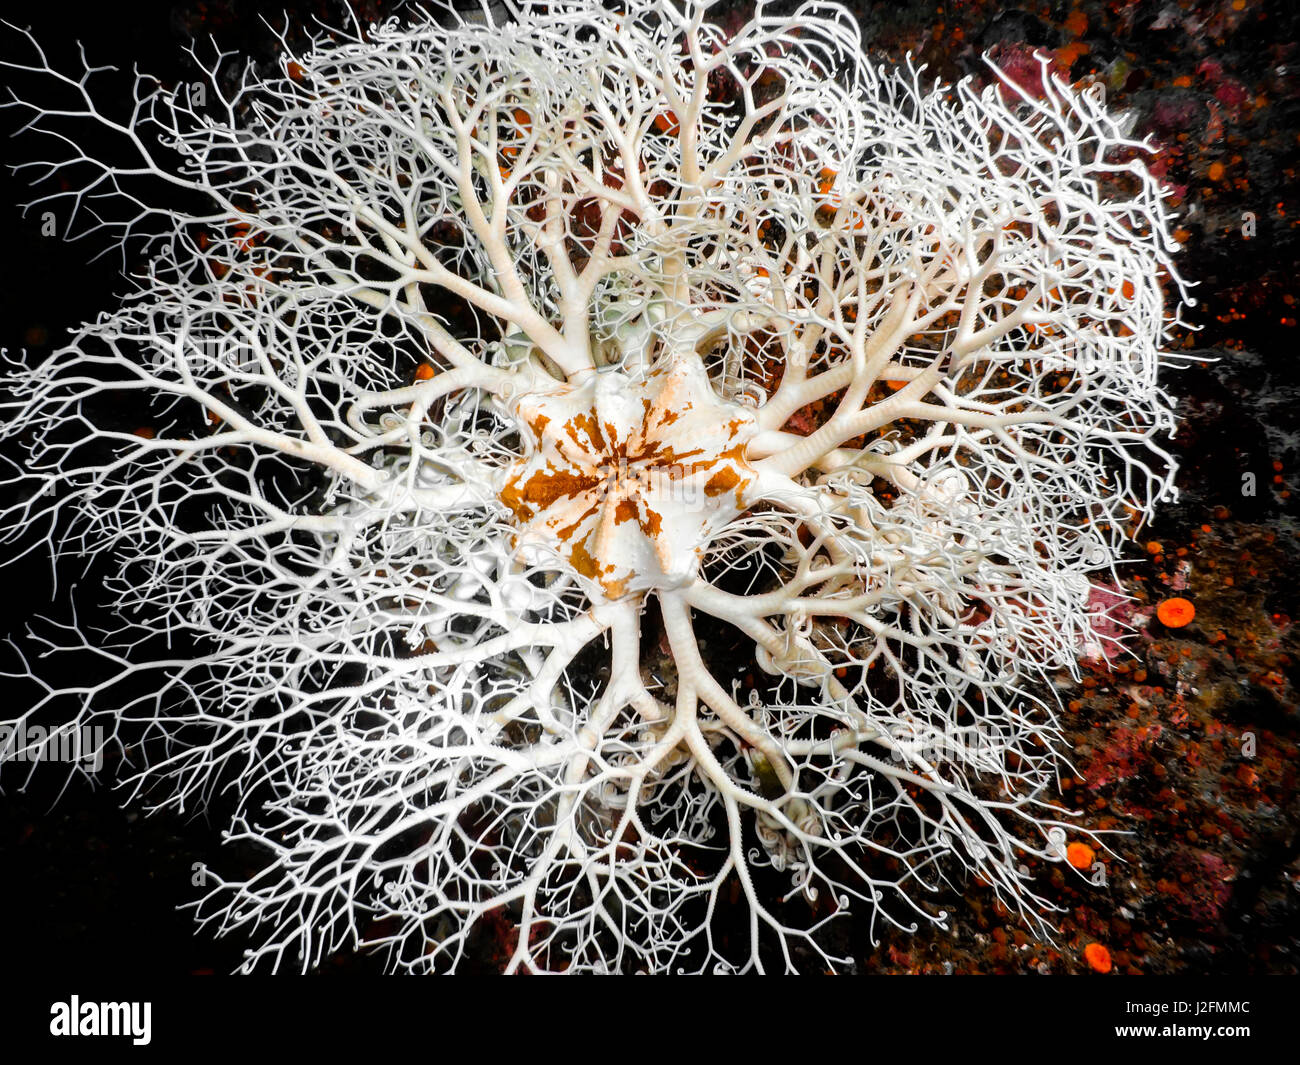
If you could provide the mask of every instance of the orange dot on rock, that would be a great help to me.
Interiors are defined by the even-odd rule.
[[[1157,608],[1157,617],[1164,626],[1171,628],[1177,628],[1185,626],[1193,620],[1196,612],[1194,605],[1188,600],[1179,596],[1162,601]]]
[[[1107,973],[1111,971],[1112,963],[1109,950],[1104,945],[1097,943],[1089,943],[1084,950],[1084,957],[1088,964],[1097,973]]]
[[[1085,870],[1091,868],[1095,858],[1095,851],[1087,844],[1076,842],[1067,846],[1066,857],[1069,864],[1077,869]]]

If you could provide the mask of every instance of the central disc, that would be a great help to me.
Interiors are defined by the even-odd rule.
[[[756,430],[750,410],[717,397],[698,358],[675,359],[636,380],[611,369],[591,375],[580,385],[563,385],[553,393],[522,397],[513,410],[526,446],[525,457],[511,466],[500,497],[518,521],[518,548],[554,550],[609,600],[650,589],[675,587],[693,578],[710,533],[744,509],[742,498],[755,473],[744,460],[744,447]]]

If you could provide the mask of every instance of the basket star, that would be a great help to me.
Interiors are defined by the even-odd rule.
[[[837,4],[759,5],[749,22],[709,0],[514,0],[463,16],[412,9],[379,25],[285,33],[278,63],[199,62],[204,94],[138,76],[133,107],[100,106],[100,68],[55,72],[37,42],[17,65],[59,101],[13,99],[38,137],[32,210],[64,212],[70,232],[115,239],[131,269],[127,296],[41,355],[8,354],[0,403],[0,539],[13,554],[103,565],[108,614],[54,621],[11,643],[18,691],[0,725],[0,786],[19,783],[70,730],[104,739],[90,755],[117,773],[126,796],[181,813],[228,795],[232,860],[206,873],[195,913],[204,926],[245,939],[244,969],[313,968],[341,949],[381,950],[393,970],[443,973],[486,962],[506,972],[846,970],[862,952],[826,929],[837,922],[877,939],[952,920],[933,895],[948,884],[988,893],[1043,936],[1055,905],[1044,863],[1066,863],[1070,834],[1101,842],[1057,794],[1068,759],[1059,681],[1114,636],[1095,609],[1094,580],[1111,581],[1137,526],[1174,493],[1173,402],[1161,384],[1184,295],[1162,184],[1097,89],[1018,69],[944,86],[913,65],[870,61],[856,21]]]

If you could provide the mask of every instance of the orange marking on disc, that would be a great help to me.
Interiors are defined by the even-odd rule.
[[[577,435],[579,431],[585,433],[590,443],[599,451],[607,450],[606,438],[602,433],[600,424],[594,414],[588,413],[580,413],[575,415],[571,421],[566,427],[568,434],[575,444],[582,445]]]
[[[654,125],[656,129],[670,136],[675,136],[679,134],[680,130],[680,124],[675,113],[671,109],[656,116],[654,120]]]
[[[705,492],[707,496],[714,497],[734,488],[742,481],[741,476],[732,469],[724,467],[715,473],[705,485]]]
[[[658,536],[662,527],[662,515],[646,506],[646,516],[645,520],[640,522],[640,526],[642,530],[647,536],[654,537]]]

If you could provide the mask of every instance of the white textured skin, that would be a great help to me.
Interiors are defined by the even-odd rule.
[[[1153,441],[1173,420],[1156,377],[1168,328],[1160,280],[1176,282],[1159,190],[1096,98],[1045,79],[1041,99],[1001,87],[924,87],[918,73],[869,67],[852,20],[829,5],[754,20],[728,39],[694,2],[638,5],[635,19],[564,0],[493,26],[390,23],[356,39],[321,40],[277,81],[246,77],[199,120],[184,101],[143,81],[133,123],[114,126],[75,78],[83,114],[132,141],[139,165],[99,171],[68,198],[119,184],[131,208],[124,234],[162,224],[138,291],[37,367],[15,366],[1,431],[26,449],[4,525],[13,536],[48,529],[27,550],[115,553],[122,563],[118,641],[64,626],[59,643],[101,657],[112,675],[91,687],[50,691],[23,719],[37,723],[76,699],[72,725],[106,724],[140,770],[125,786],[180,809],[233,784],[242,800],[231,834],[263,845],[267,867],[248,882],[214,882],[200,916],[251,938],[246,964],[305,967],[358,942],[387,947],[394,967],[422,971],[460,965],[474,927],[514,926],[501,962],[510,970],[839,967],[824,925],[853,907],[908,928],[945,870],[967,868],[1033,923],[1043,920],[1022,863],[1062,857],[1065,813],[1049,796],[1061,758],[1053,712],[1027,688],[1097,639],[1088,611],[1090,575],[1114,567],[1129,523],[1171,490],[1172,465]],[[152,437],[99,425],[96,401],[119,391],[152,395]],[[134,199],[130,181],[143,174],[212,205],[200,216]],[[754,646],[756,668],[700,652],[701,620]],[[610,432],[562,439],[539,425],[592,414]],[[165,632],[197,638],[197,658],[149,653]],[[150,126],[182,152],[180,169],[151,154]],[[671,668],[655,674],[641,627],[654,627]],[[643,433],[636,419],[651,407],[686,419]]]

